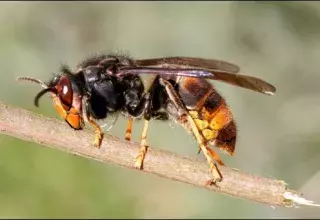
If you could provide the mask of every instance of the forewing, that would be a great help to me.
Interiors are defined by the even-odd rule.
[[[155,67],[124,67],[119,70],[118,75],[135,74],[153,74],[157,75],[178,76],[190,77],[203,78],[214,80],[218,80],[227,83],[244,88],[259,92],[264,94],[271,95],[275,93],[276,89],[274,86],[263,80],[255,77],[237,74],[229,72],[222,71],[209,69],[192,69],[184,68],[182,69],[166,67],[167,68]]]
[[[139,66],[159,67],[184,68],[191,68],[195,67],[198,68],[219,70],[228,72],[232,73],[236,73],[240,71],[240,68],[236,65],[225,61],[214,59],[192,58],[194,57],[166,57],[162,58],[157,58],[151,59],[137,60],[138,67]]]

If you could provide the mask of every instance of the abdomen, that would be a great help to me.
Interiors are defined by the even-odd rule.
[[[236,138],[236,125],[232,114],[223,97],[221,97],[211,84],[203,79],[182,77],[177,81],[176,90],[185,104],[188,111],[194,120],[201,134],[206,142],[222,149],[231,155],[234,153]]]

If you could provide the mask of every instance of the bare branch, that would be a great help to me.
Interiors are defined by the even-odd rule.
[[[149,149],[144,162],[144,168],[143,172],[154,174],[161,177],[186,183],[218,192],[273,206],[292,207],[300,204],[317,206],[311,202],[300,197],[300,193],[287,189],[284,181],[271,179],[250,175],[240,171],[226,167],[220,167],[224,180],[216,186],[204,186],[210,176],[208,165],[204,162],[186,157],[180,156],[174,153],[158,149]],[[0,129],[1,133],[28,141],[32,141],[37,143],[74,154],[82,156],[106,163],[110,163],[133,169],[134,162],[139,148],[139,144],[121,140],[106,134],[100,149],[92,147],[93,136],[93,132],[87,130],[79,131],[72,130],[64,121],[44,117],[22,109],[11,107],[0,102]]]

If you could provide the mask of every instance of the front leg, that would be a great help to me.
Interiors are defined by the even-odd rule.
[[[88,102],[89,98],[86,94],[82,99],[82,116],[85,122],[89,122],[91,125],[95,130],[95,136],[93,145],[98,148],[100,148],[103,137],[103,133],[101,127],[94,121],[93,117],[89,114],[88,109],[89,104]]]

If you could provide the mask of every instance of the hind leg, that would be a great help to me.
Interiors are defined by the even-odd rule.
[[[176,108],[179,119],[178,119],[181,123],[186,125],[192,132],[196,139],[198,143],[199,147],[203,153],[208,163],[213,177],[209,182],[211,184],[222,180],[222,175],[212,157],[220,164],[223,165],[222,161],[219,157],[212,149],[208,148],[193,119],[184,105],[181,100],[179,96],[176,92],[171,84],[167,81],[161,78],[159,80],[160,84],[164,87],[169,97],[169,98]],[[207,186],[208,182],[206,182]]]

